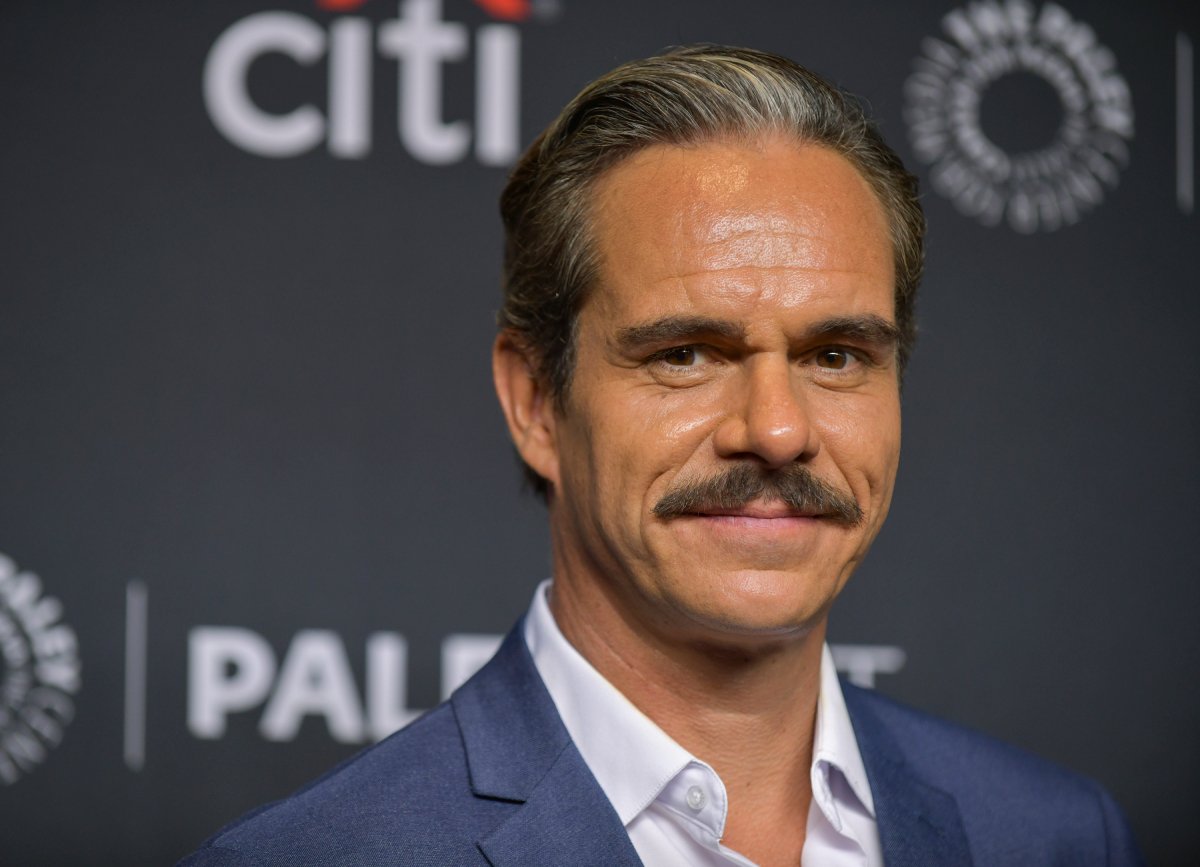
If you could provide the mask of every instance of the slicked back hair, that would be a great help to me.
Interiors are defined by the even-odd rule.
[[[692,145],[708,142],[756,142],[772,136],[827,148],[845,157],[867,181],[885,210],[894,254],[896,323],[900,331],[897,365],[902,372],[915,338],[914,301],[923,266],[925,220],[918,200],[917,183],[853,97],[785,57],[750,49],[703,44],[680,47],[650,58],[626,63],[588,85],[529,147],[513,170],[499,202],[506,234],[503,274],[503,302],[497,321],[531,357],[536,373],[561,411],[565,409],[574,363],[577,316],[598,275],[598,257],[591,231],[590,216],[595,182],[609,169],[637,151],[657,144]],[[546,481],[526,466],[527,482],[545,497]]]

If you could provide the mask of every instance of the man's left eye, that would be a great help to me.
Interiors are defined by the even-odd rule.
[[[838,370],[846,369],[859,359],[849,350],[832,348],[819,351],[815,357],[816,364],[820,367],[827,369]]]
[[[687,367],[694,366],[704,360],[703,353],[694,346],[681,346],[671,348],[659,353],[658,359],[670,367]]]

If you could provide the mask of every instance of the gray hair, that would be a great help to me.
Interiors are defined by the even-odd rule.
[[[531,145],[514,168],[499,201],[506,235],[503,275],[503,304],[497,320],[532,357],[536,371],[560,409],[564,408],[574,362],[577,316],[598,274],[598,259],[589,226],[592,187],[601,175],[634,152],[656,144],[687,145],[717,140],[753,141],[773,134],[828,148],[849,160],[873,189],[887,216],[894,254],[896,323],[899,329],[898,364],[902,372],[915,338],[914,302],[923,266],[924,217],[918,199],[916,179],[882,138],[855,98],[785,57],[750,49],[702,44],[675,48],[661,55],[624,64],[585,87]],[[540,494],[546,494],[546,482],[526,467],[527,480]]]

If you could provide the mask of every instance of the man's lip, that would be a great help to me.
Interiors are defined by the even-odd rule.
[[[759,519],[819,518],[824,515],[820,511],[795,509],[782,504],[748,504],[742,506],[727,508],[704,508],[688,514],[694,517],[729,517]]]

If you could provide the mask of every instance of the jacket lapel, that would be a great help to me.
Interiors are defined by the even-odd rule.
[[[872,791],[885,867],[968,867],[973,863],[957,804],[953,796],[921,780],[906,759],[900,745],[858,689],[843,683],[844,695]]]
[[[523,619],[509,634],[494,658],[450,699],[464,742],[472,790],[477,797],[508,801],[518,805],[504,821],[477,843],[493,867],[539,864],[572,865],[641,865],[624,827],[571,740],[523,642]]]
[[[620,820],[574,746],[568,744],[522,807],[478,845],[494,867],[526,867],[531,864],[576,865],[616,865],[640,867],[641,863]]]

